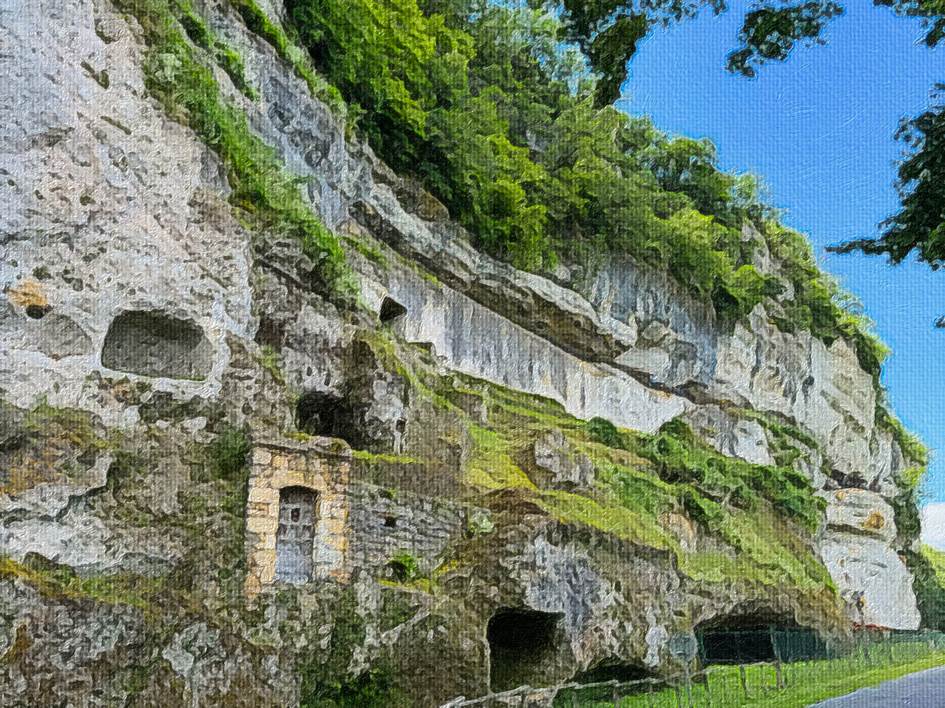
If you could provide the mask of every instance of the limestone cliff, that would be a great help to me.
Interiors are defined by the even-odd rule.
[[[292,65],[293,54],[247,18],[252,2],[207,1],[194,9],[217,39],[239,55],[247,91],[206,51],[193,47],[221,94],[294,176],[312,210],[340,237],[357,284],[357,299],[333,297],[318,285],[320,264],[299,242],[248,217],[253,208],[230,203],[229,166],[185,118],[151,95],[146,76],[180,69],[180,57],[156,51],[142,4],[94,0],[34,0],[0,8],[3,41],[0,122],[0,288],[0,700],[6,705],[81,703],[290,705],[371,685],[418,706],[517,684],[550,685],[607,663],[655,673],[673,670],[666,642],[707,622],[755,618],[842,634],[855,622],[911,630],[921,623],[904,556],[915,539],[897,525],[897,513],[909,515],[908,460],[874,386],[849,343],[782,332],[770,323],[778,303],[756,307],[748,319],[729,327],[668,277],[627,260],[584,273],[565,267],[545,276],[520,271],[475,251],[434,198],[392,172],[352,137]],[[502,643],[502,621],[529,624],[541,641],[521,656]],[[257,7],[279,29],[280,6]],[[766,254],[759,267],[777,274],[778,262]],[[310,553],[279,555],[307,541]]]

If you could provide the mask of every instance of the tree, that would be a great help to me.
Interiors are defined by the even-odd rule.
[[[879,238],[860,238],[830,249],[839,252],[860,251],[871,254],[885,254],[896,264],[913,252],[935,270],[945,264],[945,83],[936,86],[938,100],[929,110],[903,123],[897,134],[911,152],[899,165],[897,185],[902,203],[899,211],[881,224]],[[627,62],[632,58],[638,44],[654,25],[683,20],[705,8],[717,14],[728,9],[724,0],[530,0],[535,4],[553,8],[562,15],[563,39],[579,44],[599,78],[596,99],[598,105],[615,101],[627,74]],[[760,64],[786,60],[797,45],[823,44],[826,23],[843,13],[843,5],[833,0],[760,0],[744,17],[737,47],[727,57],[728,70],[753,78]],[[922,18],[926,23],[925,44],[932,49],[945,38],[945,0],[873,0],[876,6],[889,7],[902,16]],[[691,185],[680,185],[703,210],[724,185],[702,179],[700,188],[709,192],[694,193]],[[693,169],[699,169],[698,152],[694,153]],[[692,152],[693,145],[679,145]]]

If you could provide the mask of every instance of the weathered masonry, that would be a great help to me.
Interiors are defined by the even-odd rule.
[[[247,570],[245,594],[254,598],[264,587],[277,583],[299,584],[322,579],[347,580],[349,536],[348,526],[349,504],[347,493],[351,463],[351,451],[343,442],[336,439],[314,437],[305,441],[283,440],[258,441],[253,445],[246,514],[246,536]]]

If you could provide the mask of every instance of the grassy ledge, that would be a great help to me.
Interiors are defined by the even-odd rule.
[[[291,66],[296,74],[307,84],[312,95],[326,104],[337,117],[344,118],[346,114],[346,105],[339,91],[318,74],[311,66],[306,53],[294,44],[282,28],[271,21],[267,14],[252,0],[231,0],[231,4],[243,20],[249,30],[253,32],[273,47],[280,58]]]
[[[178,19],[190,40],[199,47],[212,55],[219,66],[227,73],[234,85],[246,96],[252,100],[258,100],[258,92],[246,81],[244,63],[239,53],[224,42],[214,37],[203,19],[193,8],[187,0],[177,0]]]
[[[473,446],[465,468],[464,483],[477,490],[512,489],[562,523],[587,526],[632,543],[674,555],[680,571],[694,581],[778,587],[801,593],[830,617],[836,610],[836,590],[826,569],[811,552],[808,535],[823,521],[822,501],[814,496],[808,480],[787,467],[753,465],[718,454],[678,421],[652,436],[617,428],[600,418],[586,423],[567,414],[558,402],[516,391],[468,376],[453,376],[454,392],[443,395],[478,397],[488,409],[487,423],[466,422]],[[596,484],[590,489],[567,491],[541,488],[529,475],[528,458],[535,438],[552,429],[562,430],[574,450],[589,457],[596,470]],[[704,549],[691,548],[686,540],[689,524],[701,526],[703,538],[714,539]]]
[[[225,168],[231,188],[230,203],[241,210],[247,224],[258,232],[295,238],[300,242],[303,252],[318,266],[312,286],[337,301],[349,304],[355,300],[356,286],[338,240],[315,215],[300,193],[298,178],[287,173],[272,148],[251,132],[245,114],[223,100],[213,73],[201,60],[195,45],[190,42],[178,18],[182,6],[172,0],[116,0],[118,8],[135,17],[143,30],[148,49],[144,68],[147,87],[162,104],[169,115],[187,125],[218,155]],[[214,46],[208,30],[208,41]]]
[[[89,600],[112,605],[127,605],[146,611],[149,607],[148,596],[161,588],[162,580],[129,574],[96,575],[82,578],[65,566],[37,566],[18,562],[8,557],[0,557],[0,578],[15,579],[25,582],[46,597],[65,600]]]

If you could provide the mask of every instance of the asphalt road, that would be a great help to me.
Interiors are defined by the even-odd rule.
[[[873,687],[860,689],[852,693],[815,704],[812,708],[887,708],[899,706],[909,706],[917,708],[945,708],[945,667],[937,667],[905,676]]]

